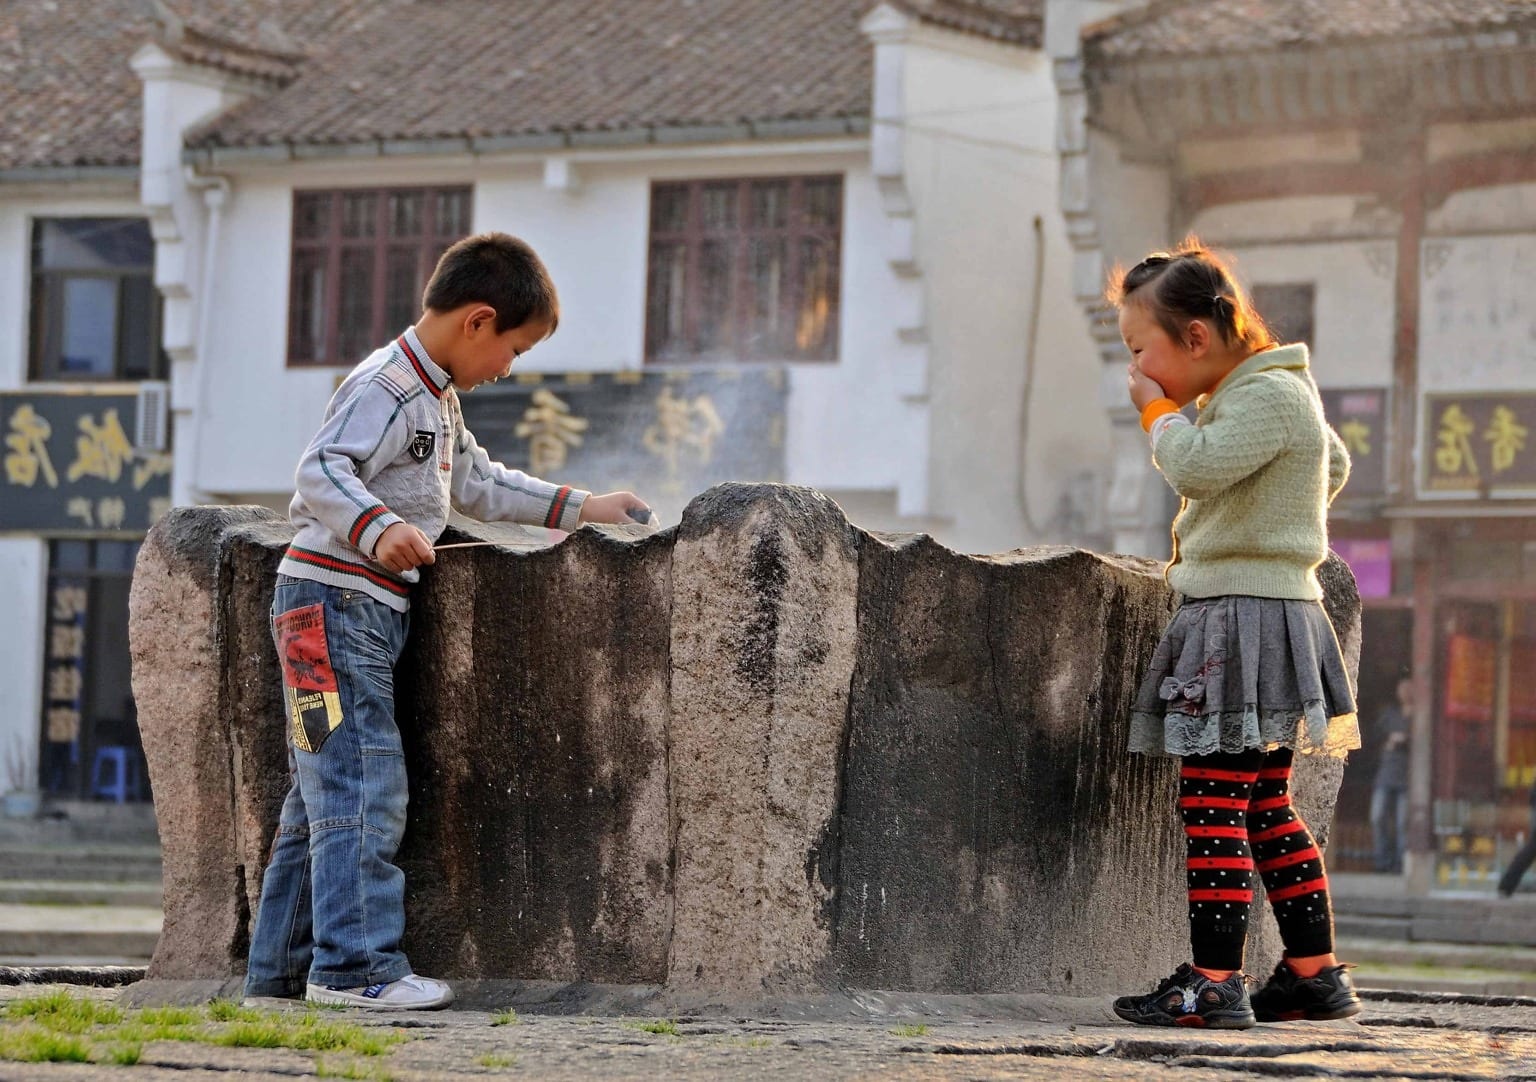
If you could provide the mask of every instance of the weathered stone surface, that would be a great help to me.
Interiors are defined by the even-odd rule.
[[[783,486],[720,486],[691,503],[680,527],[647,537],[632,527],[584,529],[554,548],[531,545],[513,531],[472,530],[502,547],[445,551],[417,589],[398,698],[411,782],[411,817],[400,861],[407,874],[408,952],[420,971],[462,980],[515,978],[658,987],[676,996],[771,997],[841,987],[939,993],[1099,993],[1139,986],[1183,957],[1182,846],[1175,809],[1176,763],[1126,754],[1126,710],[1172,602],[1155,563],[1043,548],[993,557],[959,556],[922,537],[878,538],[853,528],[824,496]],[[263,511],[200,508],[170,516],[150,534],[135,576],[132,619],[136,687],[166,854],[166,925],[151,977],[219,979],[239,972],[264,858],[288,778],[267,609],[287,526]],[[1325,569],[1330,609],[1352,662],[1358,657],[1359,603],[1346,567],[1334,560]],[[1303,758],[1296,785],[1313,825],[1326,827],[1342,768]],[[1249,946],[1253,968],[1265,967],[1277,946],[1271,921]]]

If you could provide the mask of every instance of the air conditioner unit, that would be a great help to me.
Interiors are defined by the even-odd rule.
[[[170,391],[169,384],[163,381],[146,381],[139,385],[134,438],[135,450],[148,453],[162,453],[167,449],[169,438],[169,407]]]

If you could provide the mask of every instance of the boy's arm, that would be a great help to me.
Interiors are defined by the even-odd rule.
[[[391,526],[403,520],[369,492],[366,484],[405,449],[409,435],[402,404],[384,386],[370,381],[359,388],[347,402],[341,403],[321,427],[302,456],[296,472],[296,487],[309,511],[337,538],[341,538],[371,558],[381,534]]]
[[[1328,439],[1328,501],[1330,505],[1345,485],[1350,474],[1352,463],[1346,446],[1332,426],[1325,426]]]
[[[1153,426],[1153,460],[1178,495],[1195,500],[1211,499],[1271,462],[1288,443],[1300,388],[1293,389],[1277,381],[1255,380],[1250,384],[1232,387],[1209,422],[1196,426],[1173,414],[1169,419],[1183,422]]]
[[[583,505],[591,494],[586,491],[553,484],[493,461],[478,444],[455,410],[454,452],[451,495],[454,508],[481,521],[509,521],[573,531],[579,523]]]

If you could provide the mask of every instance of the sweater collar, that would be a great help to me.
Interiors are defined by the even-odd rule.
[[[440,398],[450,383],[450,377],[446,371],[433,361],[417,335],[414,326],[407,328],[396,341],[406,360],[430,392],[436,397]]]
[[[1257,352],[1230,371],[1211,391],[1197,399],[1197,407],[1203,409],[1210,400],[1224,388],[1246,377],[1268,370],[1281,369],[1304,372],[1308,370],[1309,362],[1308,346],[1304,343],[1294,343]]]

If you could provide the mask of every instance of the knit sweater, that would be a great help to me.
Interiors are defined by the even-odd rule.
[[[409,587],[418,573],[395,574],[371,558],[379,538],[389,526],[404,520],[436,541],[446,524],[450,507],[482,521],[507,520],[567,530],[575,529],[587,492],[545,482],[491,460],[464,425],[459,401],[448,374],[431,359],[412,327],[391,344],[374,352],[345,379],[328,404],[322,424],[300,461],[289,516],[298,531],[278,569],[281,574],[360,590],[402,613],[409,608]]]
[[[1300,344],[1259,352],[1239,365],[1201,402],[1197,422],[1156,428],[1153,460],[1183,501],[1173,525],[1173,553],[1165,574],[1170,585],[1189,598],[1237,595],[1306,600],[1323,597],[1315,570],[1328,554],[1326,510],[1347,479],[1350,460],[1342,442],[1325,421],[1317,388],[1309,371],[1307,347]]]

